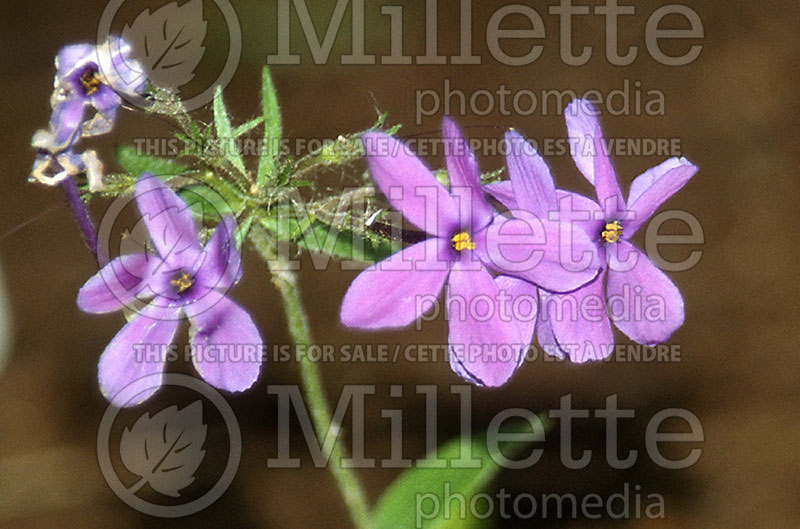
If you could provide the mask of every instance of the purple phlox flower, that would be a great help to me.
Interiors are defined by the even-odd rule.
[[[572,156],[581,173],[595,187],[598,203],[579,194],[552,189],[552,181],[544,163],[535,153],[519,152],[512,154],[519,166],[528,165],[519,177],[532,189],[548,189],[548,208],[558,211],[559,219],[580,226],[596,243],[603,268],[601,277],[574,292],[566,294],[553,293],[542,297],[537,332],[539,343],[548,351],[559,356],[568,355],[573,362],[604,359],[612,353],[615,343],[610,321],[634,342],[647,345],[665,342],[684,322],[684,306],[682,297],[676,286],[650,259],[628,241],[663,203],[686,184],[698,168],[684,158],[673,157],[646,171],[633,181],[627,201],[623,197],[605,145],[596,110],[586,100],[576,99],[565,110],[569,138],[576,140]],[[485,189],[508,208],[528,207],[526,187],[514,184],[512,172],[512,181],[487,185]]]
[[[343,324],[353,328],[376,329],[409,325],[434,306],[443,287],[447,283],[446,306],[449,325],[450,365],[463,379],[479,385],[498,386],[506,382],[520,364],[531,341],[537,314],[536,283],[559,291],[575,289],[597,276],[597,270],[564,270],[559,263],[558,225],[545,219],[532,227],[539,234],[531,236],[532,228],[524,221],[506,218],[495,213],[483,194],[477,162],[456,124],[445,117],[443,126],[450,190],[445,189],[426,166],[399,141],[383,132],[367,132],[362,138],[372,176],[387,199],[412,224],[426,233],[429,237],[364,270],[352,283],[344,297],[340,317]],[[596,253],[594,246],[585,234],[576,229],[572,241],[583,250]],[[527,263],[519,250],[522,241],[527,243],[535,239],[525,250],[536,257]],[[526,305],[521,298],[527,298],[529,309],[526,314],[515,314],[509,307]],[[489,269],[502,274],[493,278]]]
[[[102,44],[97,46],[86,43],[68,45],[60,50],[55,60],[56,72],[51,100],[52,113],[48,130],[38,131],[34,137],[33,146],[53,153],[64,151],[73,145],[82,137],[104,134],[111,130],[118,110],[124,98],[138,97],[144,90],[146,82],[144,70],[138,62],[131,57],[132,47],[120,37],[111,36]],[[94,109],[94,115],[87,116],[87,109]]]
[[[233,218],[227,217],[222,220],[205,246],[200,246],[195,222],[187,205],[171,190],[155,177],[146,173],[135,184],[135,198],[156,253],[129,254],[114,259],[83,285],[78,294],[77,303],[82,310],[93,313],[105,313],[127,308],[136,308],[136,314],[114,337],[100,357],[98,372],[100,390],[114,404],[120,406],[135,405],[151,396],[158,389],[141,378],[163,373],[167,348],[171,346],[180,322],[186,316],[189,320],[193,363],[201,377],[214,387],[230,391],[242,391],[252,386],[260,373],[262,338],[249,314],[226,296],[227,290],[237,283],[241,275],[241,262],[234,238],[236,226]],[[133,401],[123,401],[117,398],[125,387],[127,395],[137,394]]]
[[[81,138],[103,134],[111,130],[123,98],[139,97],[145,88],[146,78],[139,63],[131,58],[131,46],[117,36],[111,36],[103,44],[96,46],[86,43],[68,45],[60,50],[55,60],[56,72],[51,100],[52,111],[48,129],[41,129],[35,133],[31,143],[39,151],[30,175],[30,179],[48,185],[57,185],[65,179],[86,172],[90,191],[103,190],[102,166],[93,150],[78,155],[74,148]],[[87,116],[87,109],[93,109],[94,113]]]

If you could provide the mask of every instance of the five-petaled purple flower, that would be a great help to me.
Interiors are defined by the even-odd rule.
[[[446,150],[446,161],[451,187],[449,193],[418,158],[397,140],[381,132],[369,132],[362,138],[372,176],[389,201],[411,223],[430,237],[424,241],[410,246],[364,271],[353,281],[343,300],[340,319],[348,327],[367,329],[407,326],[432,307],[446,281],[451,368],[466,380],[480,385],[499,386],[507,381],[519,365],[532,339],[536,318],[536,285],[555,291],[571,291],[596,278],[600,270],[584,265],[571,267],[567,254],[572,250],[597,259],[595,246],[581,230],[546,219],[508,219],[495,213],[483,194],[477,163],[458,127],[446,118],[443,127]],[[531,311],[522,319],[507,310],[508,300],[526,296],[533,300]],[[488,270],[502,274],[494,278]]]
[[[127,307],[137,309],[137,313],[114,337],[101,356],[98,368],[100,389],[112,403],[119,406],[134,405],[148,398],[158,389],[142,378],[163,373],[166,351],[173,341],[181,319],[185,316],[189,319],[193,362],[200,375],[214,387],[231,391],[242,391],[252,386],[260,373],[262,338],[248,313],[226,297],[226,291],[239,281],[241,264],[234,237],[235,222],[230,216],[223,219],[206,245],[201,248],[194,219],[188,207],[177,195],[154,176],[145,173],[135,184],[135,199],[157,254],[148,253],[124,255],[113,260],[85,283],[78,293],[77,304],[83,311],[94,313],[106,313]],[[126,395],[137,395],[133,400],[118,398],[124,388]]]
[[[603,359],[613,352],[614,340],[609,315],[619,329],[635,342],[649,345],[665,342],[684,322],[684,304],[679,290],[651,260],[628,241],[663,203],[686,184],[698,168],[684,158],[673,157],[646,171],[633,181],[627,201],[623,200],[617,179],[608,155],[596,111],[588,101],[577,99],[565,111],[569,137],[577,140],[573,153],[574,161],[585,178],[594,185],[600,205],[582,195],[555,189],[547,166],[536,153],[517,151],[508,159],[511,181],[486,186],[486,190],[510,209],[539,207],[558,212],[561,220],[579,225],[597,244],[603,272],[597,280],[570,294],[552,294],[543,299],[537,330],[539,343],[554,354],[567,355],[575,362]],[[531,204],[533,194],[539,198]]]

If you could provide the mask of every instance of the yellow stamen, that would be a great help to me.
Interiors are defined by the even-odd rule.
[[[453,236],[452,241],[453,246],[455,250],[459,251],[468,250],[475,250],[475,243],[471,241],[469,233],[465,232],[460,232]]]
[[[182,293],[189,289],[194,283],[193,279],[185,272],[182,272],[177,276],[169,281],[171,285],[176,288],[178,294]]]
[[[601,233],[601,239],[608,243],[613,243],[618,242],[623,235],[623,229],[621,224],[617,220],[612,222],[606,223],[604,229]]]
[[[98,72],[90,69],[84,72],[80,77],[79,80],[85,90],[87,95],[91,95],[97,91],[101,85],[101,81],[99,77]]]

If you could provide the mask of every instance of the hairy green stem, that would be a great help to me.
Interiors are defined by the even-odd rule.
[[[268,232],[256,222],[250,232],[250,238],[261,255],[267,262],[273,277],[273,282],[281,294],[290,333],[295,344],[307,346],[313,344],[309,323],[302,304],[296,272],[290,269],[286,259],[279,255],[271,241]],[[334,477],[349,511],[352,520],[358,529],[368,529],[372,527],[366,494],[354,470],[343,466],[342,461],[347,457],[338,437],[332,445],[328,467]],[[306,355],[302,355],[299,365],[306,401],[320,446],[323,446],[327,431],[338,426],[333,424],[330,407],[324,392],[321,373],[318,364],[310,360]]]

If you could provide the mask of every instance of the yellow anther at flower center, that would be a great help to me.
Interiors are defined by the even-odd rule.
[[[93,70],[89,69],[82,74],[79,79],[86,92],[87,95],[91,95],[97,91],[101,85],[101,81],[99,77],[98,72]]]
[[[171,285],[177,289],[177,293],[181,294],[187,290],[192,286],[194,282],[192,278],[185,272],[182,272],[174,278],[169,281]]]
[[[623,234],[623,229],[621,224],[617,221],[613,221],[605,224],[604,230],[601,232],[601,236],[602,240],[608,243],[614,243],[619,241]]]
[[[471,241],[469,233],[465,232],[460,232],[453,236],[452,241],[453,246],[457,251],[470,250],[475,250],[475,243]]]

